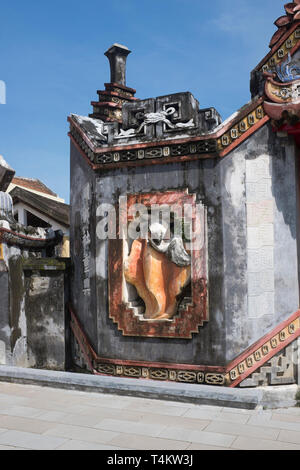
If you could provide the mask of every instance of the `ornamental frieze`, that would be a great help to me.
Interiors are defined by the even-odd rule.
[[[150,136],[149,140],[137,139],[134,128],[129,128],[128,135],[123,131],[124,139],[120,137],[119,123],[107,123],[102,121],[75,115],[71,115],[69,119],[71,126],[69,135],[75,144],[85,156],[94,168],[107,166],[110,168],[132,162],[137,165],[161,161],[166,162],[191,160],[199,158],[209,158],[222,157],[238,145],[253,132],[266,123],[268,118],[265,112],[262,98],[242,109],[239,113],[225,123],[218,126],[214,132],[207,133],[203,136],[193,136],[173,139],[169,137],[160,141],[161,145],[155,145]],[[203,126],[215,126],[218,121],[218,116],[213,108],[201,111],[198,124],[201,120]],[[157,117],[156,124],[168,126],[167,133],[180,129],[180,133],[187,131],[192,121],[187,121],[187,127],[175,125],[169,126]],[[145,124],[143,131],[151,132]],[[115,142],[112,146],[108,143],[111,139]],[[174,108],[170,108],[173,116]],[[128,126],[133,123],[129,119]],[[129,141],[134,138],[132,143]]]

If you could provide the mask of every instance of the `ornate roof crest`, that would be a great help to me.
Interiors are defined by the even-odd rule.
[[[279,17],[274,23],[278,28],[278,29],[273,36],[268,47],[273,48],[294,22],[300,20],[300,0],[296,0],[293,2],[288,3],[284,6],[286,13],[286,15]]]

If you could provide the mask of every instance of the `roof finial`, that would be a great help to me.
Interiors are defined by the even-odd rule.
[[[113,83],[121,85],[126,86],[126,63],[127,57],[131,52],[127,47],[119,44],[115,43],[106,51],[104,55],[108,57],[110,63],[111,79],[111,83]]]

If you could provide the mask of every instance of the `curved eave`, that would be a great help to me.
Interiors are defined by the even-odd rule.
[[[53,246],[58,243],[56,241],[56,237],[48,238],[38,238],[26,235],[10,229],[0,227],[0,243],[5,243],[9,245],[16,246],[24,249],[24,248],[37,250],[41,250],[50,246]]]
[[[288,52],[292,55],[299,49],[300,45],[300,34],[299,38],[295,38],[295,32],[300,26],[300,20],[296,20],[288,30],[272,48],[269,53],[265,56],[253,70],[254,71],[260,71],[273,57],[278,64],[282,59],[284,55]],[[288,40],[293,40],[291,48],[287,48],[285,44]],[[282,49],[286,53],[282,56],[280,53],[278,58],[278,52]]]

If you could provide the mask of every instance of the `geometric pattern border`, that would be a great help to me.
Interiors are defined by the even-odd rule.
[[[252,346],[235,360],[231,362],[227,368],[226,380],[232,388],[236,386],[265,364],[273,357],[300,336],[300,311],[298,311],[287,320],[282,323],[268,334]]]
[[[299,47],[300,33],[299,23],[295,23],[295,24],[291,29],[281,40],[279,44],[275,48],[275,50],[270,52],[267,56],[259,65],[256,69],[260,70],[261,72],[265,72],[271,69],[283,60],[281,59],[289,53],[293,54]]]
[[[71,328],[82,355],[82,357],[87,367],[93,374],[136,378],[185,383],[212,385],[218,386],[237,387],[239,384],[269,361],[273,357],[297,339],[300,335],[300,310],[294,313],[290,318],[279,325],[273,330],[251,346],[234,360],[225,367],[213,366],[199,366],[183,364],[150,363],[138,361],[130,361],[101,358],[97,356],[84,332],[74,311],[69,304],[69,309],[71,317]]]

